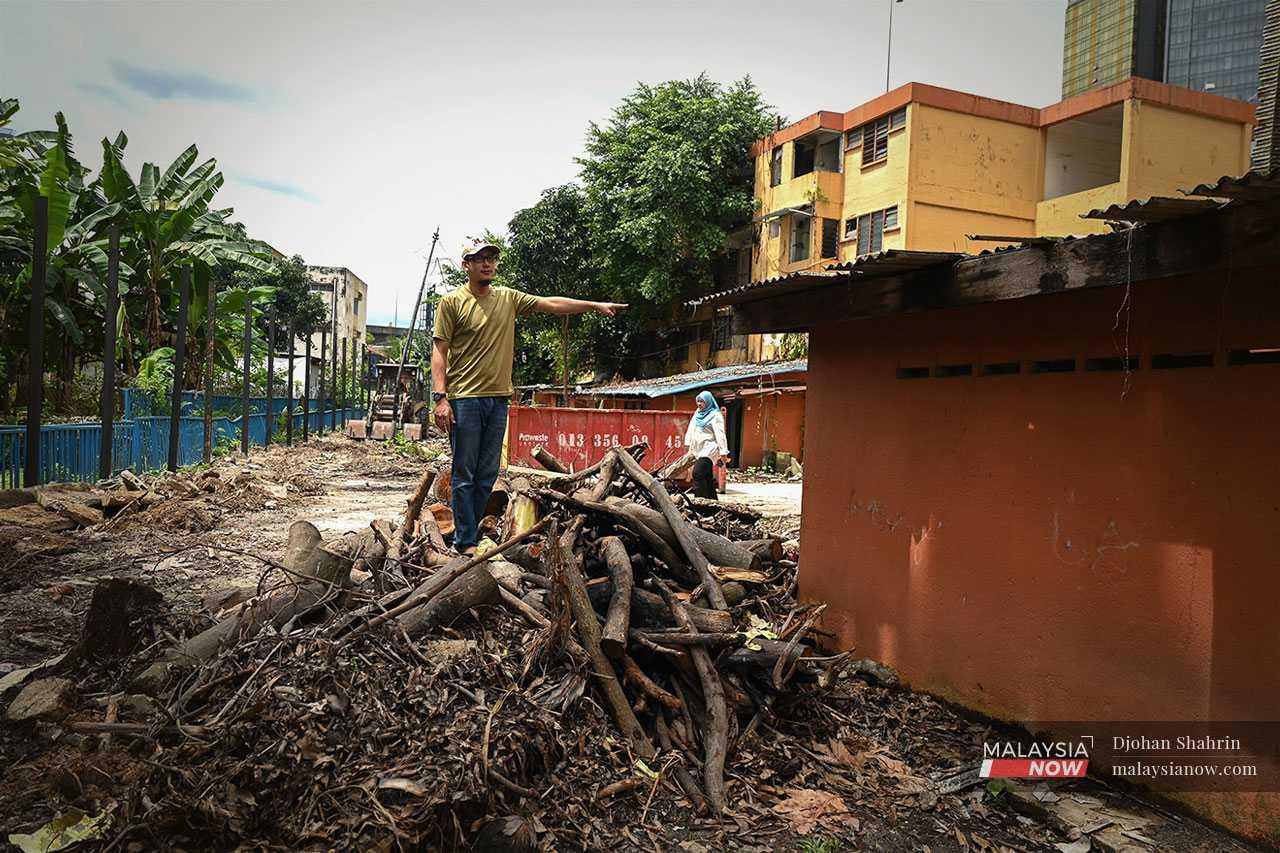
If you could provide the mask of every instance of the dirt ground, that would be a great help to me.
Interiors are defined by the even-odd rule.
[[[1143,850],[1206,851],[1254,849],[1194,821],[1089,780],[1025,791],[992,791],[972,781],[953,790],[942,783],[974,763],[977,745],[992,732],[987,723],[962,716],[931,697],[850,678],[839,683],[817,704],[778,708],[776,728],[766,724],[742,749],[754,772],[730,780],[734,809],[721,825],[670,808],[615,801],[598,807],[616,819],[582,835],[585,849],[600,844],[622,850],[797,850],[826,853],[842,850],[917,851]],[[248,462],[228,458],[215,466],[225,481],[247,471],[258,485],[213,501],[204,518],[165,517],[71,535],[76,549],[57,556],[0,555],[0,675],[66,650],[80,632],[91,591],[101,577],[135,578],[157,588],[172,609],[169,630],[179,634],[208,624],[203,602],[223,590],[257,582],[265,565],[251,554],[280,558],[291,521],[308,518],[328,537],[367,526],[372,519],[398,516],[424,462],[395,454],[382,445],[328,437],[304,447],[256,452]],[[78,770],[72,792],[45,732],[5,723],[0,724],[0,833],[31,830],[83,797],[90,771]],[[1111,822],[1090,839],[1045,812],[1048,804],[1069,802]],[[83,764],[105,778],[125,765],[101,750]],[[781,528],[798,527],[796,515],[773,510]],[[80,697],[88,705],[105,700],[105,694]],[[732,497],[750,502],[752,489]],[[837,809],[822,800],[834,796]]]

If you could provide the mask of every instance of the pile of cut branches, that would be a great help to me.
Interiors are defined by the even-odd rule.
[[[475,558],[450,553],[447,474],[426,468],[398,525],[383,521],[327,542],[306,520],[292,524],[286,554],[268,565],[258,586],[212,625],[159,655],[136,659],[127,693],[150,695],[150,702],[120,700],[111,720],[82,714],[65,725],[80,736],[116,738],[144,764],[117,810],[118,842],[135,845],[196,843],[291,848],[373,848],[496,844],[489,849],[600,847],[641,828],[721,824],[732,815],[742,831],[774,771],[755,760],[764,730],[775,734],[785,710],[822,704],[796,698],[826,691],[847,658],[817,653],[822,606],[795,602],[795,563],[783,559],[779,539],[752,539],[753,515],[676,498],[640,465],[645,447],[613,448],[597,466],[534,486],[522,478],[498,484],[483,528],[501,544],[484,543]]]

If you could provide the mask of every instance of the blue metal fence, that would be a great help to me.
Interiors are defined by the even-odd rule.
[[[45,424],[41,429],[41,482],[94,481],[98,478],[101,423]],[[138,472],[160,470],[167,464],[170,419],[166,417],[140,417],[116,422],[113,427],[113,473],[128,468]],[[22,486],[26,455],[25,426],[0,426],[0,489]],[[178,465],[185,466],[200,462],[203,454],[203,417],[185,416],[180,419]],[[241,433],[241,418],[213,418],[214,444],[230,440],[238,445]],[[249,440],[252,445],[263,446],[268,428],[264,400],[259,400],[258,413],[248,417]],[[348,419],[364,417],[364,408],[329,409],[323,413],[326,429],[340,428]],[[313,435],[319,429],[321,412],[312,410],[309,415],[309,429]],[[303,415],[296,411],[293,418],[295,441],[300,441]],[[275,434],[283,427],[277,416]]]

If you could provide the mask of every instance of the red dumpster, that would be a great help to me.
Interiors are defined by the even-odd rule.
[[[682,456],[684,452],[683,440],[692,412],[512,406],[509,411],[508,432],[508,460],[511,465],[540,468],[531,454],[535,447],[543,446],[574,472],[599,461],[611,447],[629,445],[639,441],[647,442],[650,449],[642,462],[647,469],[656,470]]]

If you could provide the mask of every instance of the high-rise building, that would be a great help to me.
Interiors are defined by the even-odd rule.
[[[1280,168],[1280,136],[1277,126],[1280,115],[1280,31],[1280,0],[1268,0],[1260,59],[1259,80],[1258,121],[1253,138],[1252,169],[1263,171]]]
[[[1165,56],[1165,19],[1168,0],[1070,0],[1066,14],[1063,62],[1063,97],[1067,98],[1084,92],[1109,86],[1135,76],[1159,81],[1163,79]]]
[[[1164,81],[1174,85],[1258,104],[1259,69],[1267,0],[1169,0],[1167,15],[1168,38]]]

